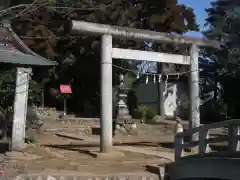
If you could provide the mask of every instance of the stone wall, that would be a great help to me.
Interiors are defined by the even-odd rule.
[[[160,180],[159,176],[153,174],[147,175],[143,173],[133,173],[105,174],[101,174],[97,175],[89,173],[83,173],[79,174],[74,172],[70,173],[66,173],[68,174],[66,175],[61,176],[62,173],[48,175],[46,174],[40,175],[40,172],[39,174],[25,175],[21,175],[15,178],[15,180],[58,180]]]
[[[52,108],[40,107],[34,107],[39,117],[50,117],[57,118],[59,114],[60,113],[56,111],[56,108]]]

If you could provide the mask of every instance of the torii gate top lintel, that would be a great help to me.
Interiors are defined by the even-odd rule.
[[[169,43],[184,44],[190,44],[188,45],[194,44],[198,46],[207,47],[211,47],[219,49],[221,44],[217,41],[212,41],[208,39],[204,38],[201,38],[185,36],[174,34],[165,33],[147,30],[131,28],[117,26],[102,24],[80,21],[73,20],[68,22],[67,22],[65,26],[65,30],[71,33],[76,34],[82,34],[97,35],[108,34],[117,37],[129,39],[144,40]]]

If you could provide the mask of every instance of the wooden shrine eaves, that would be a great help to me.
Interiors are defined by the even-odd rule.
[[[6,22],[1,22],[0,29],[0,63],[5,63],[18,65],[37,66],[54,66],[58,64],[54,61],[49,60],[37,54],[30,49],[18,36],[13,30],[11,26],[10,22],[4,21]]]
[[[181,44],[195,44],[201,47],[213,47],[219,49],[221,44],[217,41],[212,41],[205,38],[190,37],[186,36],[176,35],[165,33],[147,30],[123,27],[110,25],[93,23],[82,21],[78,21],[74,20],[66,23],[65,28],[65,30],[71,33],[75,34],[79,34],[96,35],[109,34],[115,37],[129,39],[158,42],[172,43]]]

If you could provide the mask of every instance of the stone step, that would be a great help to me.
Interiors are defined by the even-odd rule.
[[[84,126],[86,127],[70,127],[72,128],[66,127],[52,128],[48,128],[44,129],[44,133],[67,133],[76,134],[80,136],[87,135],[91,135],[92,133],[92,128],[88,126]]]
[[[100,123],[100,122],[99,118],[62,118],[64,119],[58,118],[57,121],[67,124],[78,125],[99,125]]]
[[[148,173],[140,173],[142,172],[136,173],[126,173],[106,174],[102,174],[80,173],[73,172],[65,173],[57,172],[55,173],[44,173],[40,174],[40,173],[35,174],[21,175],[20,175],[13,179],[16,180],[41,180],[159,180],[159,175],[152,174]]]

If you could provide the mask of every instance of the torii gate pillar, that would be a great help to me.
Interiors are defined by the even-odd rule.
[[[102,35],[101,40],[102,41],[101,48],[101,105],[100,103],[101,112],[100,125],[101,129],[100,144],[100,151],[103,152],[110,152],[112,147],[112,36],[110,35],[104,34],[106,35]]]
[[[190,103],[189,110],[189,124],[190,128],[194,128],[200,126],[200,109],[199,84],[199,65],[198,61],[199,57],[199,48],[197,45],[193,44],[191,45],[190,54],[190,70],[189,83],[190,91],[189,105]],[[198,134],[193,134],[192,139],[193,141],[197,141],[199,137],[198,138]]]

